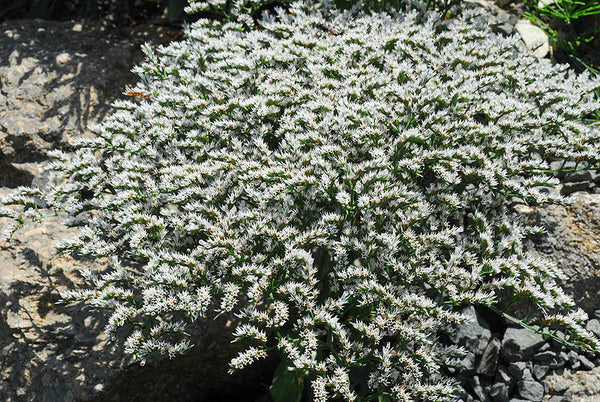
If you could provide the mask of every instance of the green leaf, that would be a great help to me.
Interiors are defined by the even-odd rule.
[[[280,363],[275,372],[273,378],[270,388],[270,392],[274,402],[301,402],[304,385],[304,373],[294,367],[290,360],[285,360]]]

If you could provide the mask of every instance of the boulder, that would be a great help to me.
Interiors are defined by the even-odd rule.
[[[518,391],[520,396],[524,399],[528,401],[534,401],[541,402],[544,396],[544,386],[538,382],[532,381],[520,381],[518,384]]]
[[[271,359],[235,375],[228,375],[228,363],[244,345],[231,344],[232,323],[225,318],[200,320],[188,328],[194,348],[186,355],[172,360],[153,357],[142,367],[124,354],[118,343],[115,348],[108,345],[103,330],[107,322],[107,312],[89,310],[80,305],[59,305],[60,292],[83,285],[78,269],[85,267],[95,271],[107,269],[107,261],[86,261],[56,254],[53,245],[58,241],[74,234],[50,210],[42,211],[48,217],[40,224],[28,224],[16,233],[11,244],[0,241],[0,388],[0,401],[152,400],[156,401],[185,400],[203,401],[256,399],[266,393],[275,367]],[[119,32],[103,21],[83,23],[30,20],[0,23],[0,195],[5,195],[11,187],[43,182],[42,167],[50,149],[67,148],[74,137],[88,134],[86,127],[101,120],[112,111],[111,102],[120,97],[126,86],[135,84],[136,78],[129,70],[143,58],[139,45],[146,41],[155,46],[168,42],[177,32],[161,24],[140,26]],[[0,218],[0,233],[8,224],[8,220]]]
[[[171,360],[156,356],[143,367],[124,354],[121,345],[110,346],[103,331],[107,321],[107,312],[91,310],[78,305],[63,305],[58,303],[61,291],[84,285],[78,270],[85,267],[98,272],[107,269],[107,261],[90,262],[56,254],[53,245],[59,240],[73,235],[75,231],[62,225],[59,217],[47,217],[42,225],[28,224],[16,233],[11,247],[0,243],[0,390],[0,400],[78,401],[87,400],[107,401],[121,400],[128,395],[135,396],[132,400],[153,400],[157,401],[186,400],[203,401],[256,399],[267,391],[264,385],[270,383],[275,362],[271,360],[260,362],[249,369],[232,375],[228,374],[228,363],[245,345],[232,344],[232,322],[225,318],[200,320],[188,328],[194,348],[185,355]],[[0,219],[0,227],[7,223]],[[51,211],[42,211],[49,216]]]
[[[161,25],[148,25],[126,30],[116,30],[108,20],[83,23],[34,20],[17,20],[0,23],[0,186],[30,185],[38,170],[34,165],[47,160],[47,152],[52,149],[68,147],[72,139],[85,133],[89,125],[100,121],[112,110],[111,103],[122,96],[125,86],[136,83],[136,76],[129,70],[144,58],[139,46],[146,41],[158,45],[167,42],[175,30]]]
[[[488,344],[482,356],[477,369],[477,373],[489,376],[493,376],[495,375],[498,362],[499,353],[501,345],[501,341],[497,338],[492,338]]]

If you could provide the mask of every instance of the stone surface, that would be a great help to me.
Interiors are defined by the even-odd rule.
[[[568,360],[568,355],[565,351],[561,352],[549,362],[548,363],[551,369],[556,369],[560,368],[564,366]]]
[[[591,370],[595,367],[594,363],[585,356],[579,356],[579,361],[581,365],[582,368],[586,370]]]
[[[570,195],[577,192],[585,192],[589,190],[590,186],[590,181],[581,181],[579,182],[564,182],[560,189],[560,194],[564,196]]]
[[[482,356],[476,371],[477,373],[489,376],[494,376],[498,362],[499,353],[501,345],[501,341],[497,338],[492,338],[488,344]]]
[[[43,225],[29,224],[15,234],[12,248],[0,248],[0,357],[0,401],[23,400],[57,401],[102,400],[119,400],[120,395],[134,394],[138,400],[184,400],[211,401],[219,395],[229,396],[230,400],[239,400],[239,391],[256,396],[265,389],[261,384],[269,383],[274,362],[270,360],[258,364],[250,370],[231,376],[227,373],[229,360],[235,357],[241,345],[231,343],[232,338],[226,318],[199,320],[197,324],[188,328],[193,343],[198,346],[182,357],[171,360],[154,359],[142,367],[123,354],[121,348],[114,349],[108,345],[103,329],[107,322],[107,313],[82,309],[80,305],[57,305],[62,290],[82,285],[78,270],[84,266],[97,271],[106,269],[105,261],[94,263],[56,255],[52,244],[73,234],[73,229],[64,228],[57,216],[46,219]]]
[[[592,175],[591,171],[587,170],[579,170],[581,171],[567,173],[564,178],[564,182],[588,182],[588,183],[592,181]]]
[[[535,364],[532,371],[533,375],[534,378],[539,381],[540,380],[547,374],[550,368],[548,365],[540,364]]]
[[[520,35],[526,47],[532,51],[536,56],[542,58],[547,56],[550,50],[548,38],[544,31],[538,27],[531,24],[529,20],[522,19],[517,22],[515,28]]]
[[[496,383],[491,387],[490,392],[490,396],[494,402],[505,402],[509,400],[509,390],[507,385],[502,383]]]
[[[509,364],[508,368],[508,372],[513,379],[521,380],[523,377],[524,370],[527,368],[527,364],[524,362],[514,362]]]
[[[486,390],[486,388],[490,388],[484,385],[481,380],[479,376],[474,376],[471,381],[471,387],[475,395],[478,399],[479,401],[486,402],[491,402],[491,399]]]
[[[108,21],[78,23],[36,20],[18,20],[0,23],[0,186],[30,185],[35,173],[19,164],[28,163],[40,163],[46,160],[49,149],[67,148],[74,137],[84,134],[90,124],[100,122],[111,110],[111,102],[122,97],[126,86],[136,82],[136,78],[129,70],[144,58],[139,46],[147,41],[156,45],[167,42],[169,30],[160,25],[142,26],[123,31],[113,29]]]
[[[453,342],[465,347],[470,351],[478,355],[482,355],[486,347],[491,336],[491,332],[488,325],[482,317],[478,314],[473,306],[470,306],[462,310],[462,313],[471,319],[471,322],[458,326],[455,333],[451,338]]]
[[[562,393],[567,394],[567,392],[572,393],[573,401],[582,402],[596,402],[600,400],[600,367],[596,367],[590,371],[576,371],[566,370],[560,375],[557,374],[549,376],[546,379],[550,389],[558,393]]]
[[[495,383],[496,384],[500,383],[505,384],[510,387],[514,382],[514,381],[509,373],[508,368],[505,366],[498,366],[498,368],[496,372]]]
[[[536,353],[533,358],[535,361],[543,363],[547,363],[553,360],[557,355],[557,353],[553,351],[547,350],[547,351]]]
[[[544,394],[544,386],[538,382],[532,381],[519,381],[518,384],[518,388],[519,396],[526,400],[531,401],[535,401],[537,402],[542,401]]]
[[[108,348],[102,332],[107,314],[82,310],[77,306],[56,305],[60,291],[80,283],[77,269],[85,265],[100,271],[105,265],[55,256],[51,244],[69,234],[56,218],[51,218],[41,227],[28,226],[18,234],[14,250],[0,242],[0,400],[94,400],[98,401],[123,400],[123,395],[134,395],[139,400],[240,400],[240,391],[246,399],[265,392],[273,366],[272,360],[232,377],[226,374],[226,362],[236,353],[222,327],[231,324],[222,320],[190,328],[194,342],[200,346],[187,355],[173,360],[153,360],[143,367],[131,363],[120,350]],[[41,167],[50,148],[68,148],[72,138],[86,133],[86,125],[100,120],[110,112],[110,101],[119,97],[126,85],[136,80],[128,71],[140,58],[139,44],[146,40],[162,43],[165,36],[154,31],[145,36],[143,26],[134,32],[113,32],[103,23],[62,23],[38,21],[15,21],[0,25],[0,187],[43,182]],[[505,336],[506,344],[497,339],[486,322],[472,308],[466,311],[475,321],[460,328],[454,340],[470,349],[462,365],[472,375],[476,370],[482,376],[472,376],[470,385],[479,400],[508,401],[538,400],[541,378],[547,385],[546,400],[559,401],[575,400],[587,402],[600,400],[600,374],[598,366],[588,372],[575,372],[575,368],[590,368],[600,362],[575,354],[571,370],[562,371],[568,355],[550,348],[549,342],[535,347],[527,337],[515,336],[510,327]],[[547,228],[549,235],[535,244],[538,250],[561,266],[568,276],[567,288],[574,292],[578,303],[590,312],[595,308],[599,319],[600,281],[600,223],[600,196],[577,193],[572,207],[525,208],[524,216]],[[583,172],[559,174],[565,183],[550,191],[560,191],[564,194],[591,189],[588,182],[600,179],[600,174]],[[489,23],[498,25],[493,29],[506,35],[513,32],[517,18],[485,0],[477,0],[477,4],[490,12]],[[500,347],[505,355],[529,360],[507,363],[497,362]],[[588,322],[588,330],[599,329],[598,319]],[[464,400],[474,401],[473,395],[465,394]],[[511,353],[511,342],[519,345]]]
[[[586,329],[594,334],[598,337],[600,337],[600,321],[596,318],[589,320],[586,326]]]
[[[85,267],[98,271],[106,269],[106,261],[92,262],[56,255],[53,246],[56,242],[73,234],[49,211],[42,211],[47,217],[42,225],[29,224],[15,234],[12,244],[0,243],[0,401],[19,401],[152,400],[157,401],[190,400],[199,401],[256,399],[264,393],[272,375],[274,361],[268,360],[232,376],[227,374],[229,360],[235,356],[242,345],[231,344],[231,323],[224,318],[201,320],[187,329],[195,346],[187,355],[172,360],[153,358],[143,367],[123,355],[122,349],[109,346],[103,332],[107,319],[107,312],[90,311],[79,305],[63,305],[58,303],[61,291],[81,285],[78,269]],[[86,127],[111,113],[110,101],[122,96],[126,84],[135,84],[135,77],[128,71],[143,57],[139,47],[145,40],[156,45],[168,42],[168,33],[174,30],[163,25],[134,27],[125,32],[115,31],[101,21],[76,23],[30,20],[0,23],[0,196],[9,192],[6,187],[43,181],[41,166],[51,148],[68,148],[73,137],[87,134]],[[0,218],[0,232],[8,222]]]
[[[508,328],[505,333],[503,340],[500,354],[503,359],[508,362],[517,362],[531,357],[536,352],[537,348],[544,344],[545,340],[542,336],[524,328]]]
[[[587,311],[597,310],[600,298],[600,194],[575,193],[573,197],[573,204],[567,207],[554,205],[541,208],[534,208],[535,212],[527,216],[531,222],[544,227],[548,235],[540,236],[536,241],[535,248],[545,257],[557,264],[565,273],[568,279],[562,284],[567,291],[573,295],[577,305]]]

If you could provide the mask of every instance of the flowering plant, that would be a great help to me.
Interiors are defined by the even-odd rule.
[[[201,19],[189,28],[186,40],[153,51],[146,46],[146,62],[135,69],[142,81],[131,91],[144,96],[113,104],[118,111],[93,130],[93,138],[79,138],[73,152],[53,152],[54,185],[46,192],[27,189],[3,200],[4,205],[30,202],[35,195],[68,214],[70,225],[82,228],[78,237],[62,242],[58,249],[94,258],[111,257],[111,270],[102,274],[83,272],[91,288],[65,292],[64,299],[113,310],[106,330],[115,341],[117,328],[130,328],[124,349],[143,362],[154,352],[175,356],[191,347],[185,332],[186,323],[215,313],[235,315],[238,320],[233,333],[237,340],[248,339],[252,344],[229,364],[236,371],[271,353],[279,353],[284,363],[279,373],[300,387],[306,382],[315,401],[340,396],[348,400],[454,400],[457,383],[443,374],[443,367],[456,363],[463,350],[437,342],[439,336],[465,320],[458,307],[471,304],[494,306],[514,296],[527,296],[545,314],[541,324],[566,328],[572,344],[597,348],[598,341],[580,325],[585,316],[581,311],[562,315],[560,309],[572,307],[572,301],[556,284],[564,276],[558,268],[529,249],[527,238],[542,229],[529,226],[512,208],[517,203],[563,203],[565,199],[546,190],[557,182],[548,174],[548,160],[568,158],[598,166],[600,133],[579,120],[599,107],[592,97],[600,82],[520,52],[516,39],[493,36],[474,14],[441,23],[436,15],[417,25],[414,14],[400,15],[338,10],[324,3],[319,11],[297,1],[288,8],[263,17],[257,30],[242,23]],[[275,381],[271,392],[279,396],[282,386]],[[3,214],[19,218],[14,209],[3,209]]]

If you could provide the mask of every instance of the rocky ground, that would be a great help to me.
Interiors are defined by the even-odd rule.
[[[76,271],[83,266],[102,271],[103,261],[93,262],[55,255],[52,244],[70,234],[58,217],[49,217],[42,226],[32,224],[17,233],[12,246],[0,242],[0,401],[147,400],[224,400],[255,401],[265,392],[274,366],[272,360],[236,376],[227,375],[225,362],[236,353],[220,329],[228,325],[224,318],[192,329],[197,346],[190,354],[178,359],[155,362],[142,367],[129,361],[120,350],[107,346],[102,330],[106,322],[104,315],[75,306],[57,305],[60,291],[82,283]],[[0,195],[19,185],[44,185],[43,165],[51,148],[67,148],[74,137],[86,134],[86,126],[100,121],[111,112],[110,101],[120,98],[126,86],[135,84],[135,78],[128,70],[143,58],[138,46],[147,40],[153,45],[164,44],[179,37],[181,31],[160,21],[118,30],[107,21],[85,22],[21,21],[0,23]],[[450,341],[466,346],[469,352],[455,376],[464,379],[464,401],[600,401],[600,361],[598,357],[572,351],[538,335],[511,325],[485,309],[470,308],[465,311],[474,318],[473,323],[461,327]],[[547,228],[549,235],[537,244],[537,249],[561,266],[569,278],[565,285],[573,294],[578,304],[590,314],[588,329],[600,336],[600,176],[591,170],[562,176],[562,184],[555,190],[575,197],[571,207],[519,208],[527,218]],[[483,0],[471,6],[488,10],[489,21],[500,34],[525,34],[524,44],[543,57],[550,51],[539,32],[520,21],[520,10],[516,7],[501,9],[492,3]],[[0,230],[7,222],[0,220]]]

